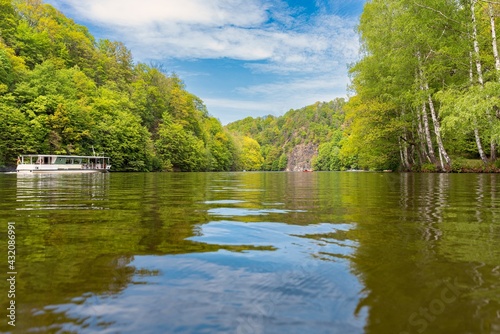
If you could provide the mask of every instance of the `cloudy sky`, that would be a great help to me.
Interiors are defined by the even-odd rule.
[[[326,101],[345,96],[348,84],[347,67],[358,58],[359,39],[355,31],[365,0],[118,0],[45,0],[79,23],[87,26],[96,38],[106,38],[123,42],[130,48],[136,61],[161,65],[166,72],[175,72],[185,83],[188,90],[201,98],[207,106],[210,113],[225,124],[249,116],[280,115],[291,109],[297,109],[318,101]]]

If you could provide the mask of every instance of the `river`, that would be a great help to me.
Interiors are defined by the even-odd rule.
[[[500,174],[418,174],[339,172],[291,173],[248,173],[122,173],[71,175],[30,175],[0,174],[0,217],[2,258],[0,268],[4,283],[7,276],[8,223],[15,223],[15,298],[7,299],[8,285],[3,285],[1,331],[17,333],[37,332],[112,333],[396,333],[500,333]],[[10,299],[15,301],[15,327],[7,325]]]

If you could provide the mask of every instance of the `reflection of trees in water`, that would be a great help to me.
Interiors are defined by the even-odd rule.
[[[499,234],[498,175],[481,175],[337,173],[136,174],[97,174],[105,179],[83,178],[44,179],[34,182],[22,178],[17,181],[17,200],[11,202],[11,211],[16,213],[17,238],[19,250],[18,300],[21,331],[53,324],[53,332],[63,323],[78,324],[83,319],[71,319],[71,304],[87,303],[91,306],[99,302],[99,298],[118,295],[139,276],[160,274],[145,268],[136,268],[131,265],[135,255],[157,255],[201,252],[261,250],[273,250],[270,246],[260,247],[210,244],[189,240],[200,233],[201,225],[220,220],[247,222],[276,222],[299,225],[320,224],[338,224],[338,229],[324,234],[309,234],[300,236],[327,245],[330,250],[311,255],[321,260],[350,262],[353,271],[366,288],[360,293],[359,313],[365,307],[368,311],[367,333],[395,332],[415,328],[408,324],[410,315],[428,306],[441,292],[445,280],[457,280],[460,284],[460,295],[457,302],[449,304],[425,332],[434,333],[445,330],[458,332],[493,332],[498,324],[499,294],[500,262],[497,244]],[[209,209],[238,208],[249,214],[254,212],[266,214],[229,217],[216,217]],[[43,205],[27,206],[37,199],[50,203],[53,209],[49,210]],[[79,210],[95,206],[104,210]]]
[[[500,301],[499,286],[500,250],[497,245],[500,229],[498,214],[496,175],[400,174],[398,196],[380,196],[371,198],[358,194],[367,207],[380,207],[375,213],[360,209],[352,219],[359,223],[352,235],[360,242],[353,259],[353,268],[365,285],[364,297],[357,308],[368,307],[369,319],[366,329],[367,333],[408,331],[415,332],[420,328],[415,324],[427,322],[426,333],[457,332],[496,332],[500,330]],[[425,310],[439,302],[441,293],[446,286],[445,281],[458,281],[460,294],[456,302],[447,305],[436,314],[427,315],[434,320],[425,319]],[[377,189],[380,194],[389,193],[388,189],[382,186]]]
[[[12,212],[16,211],[17,240],[19,252],[19,268],[17,297],[19,322],[16,329],[22,332],[34,328],[56,331],[63,324],[77,324],[83,320],[71,318],[71,305],[81,303],[96,304],[100,297],[117,295],[131,283],[135,275],[156,275],[143,268],[136,268],[130,265],[135,255],[158,254],[181,254],[197,252],[215,252],[222,249],[239,252],[250,250],[273,250],[273,247],[262,247],[208,244],[186,240],[196,234],[196,226],[208,222],[207,207],[199,203],[206,199],[206,175],[156,174],[85,174],[81,175],[45,175],[33,178],[19,178],[17,182],[17,201],[11,201]],[[99,206],[101,210],[87,210]],[[46,324],[53,324],[49,329]]]

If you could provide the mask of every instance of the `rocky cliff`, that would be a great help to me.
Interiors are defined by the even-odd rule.
[[[301,144],[294,147],[291,152],[288,156],[288,161],[286,171],[297,171],[312,170],[312,158],[318,155],[318,145],[312,144]]]

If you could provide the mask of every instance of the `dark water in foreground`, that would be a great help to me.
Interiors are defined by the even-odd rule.
[[[34,176],[0,175],[0,271],[1,331],[80,333],[495,333],[500,333],[500,175],[388,174],[366,173],[254,173],[128,174],[113,173],[101,175],[48,175]],[[16,222],[16,328],[7,325],[7,222]]]

